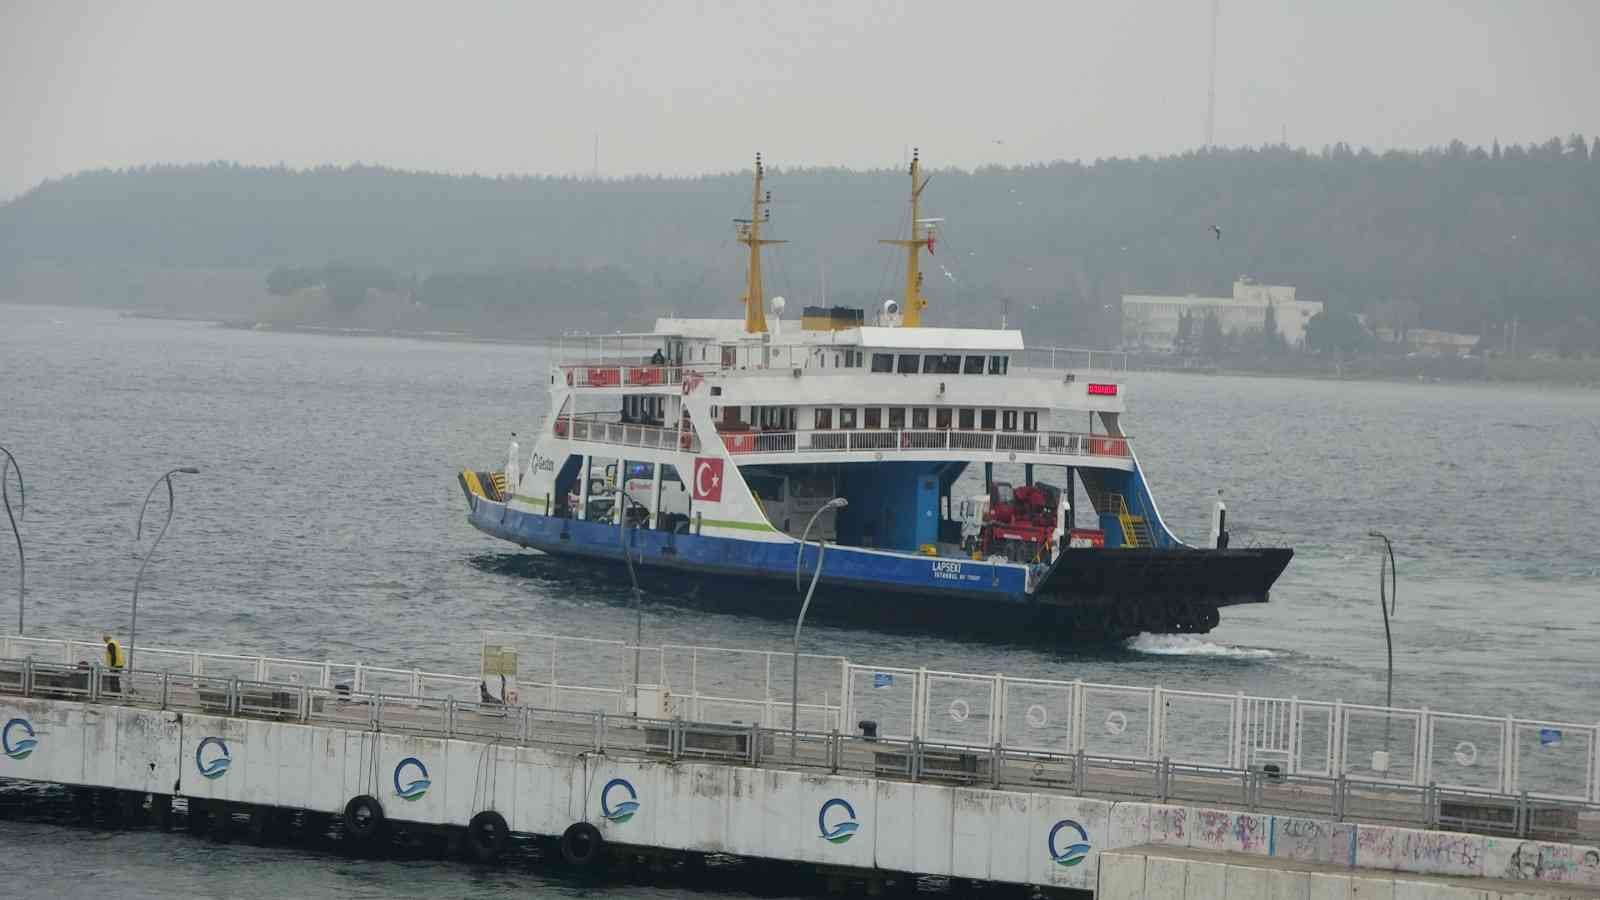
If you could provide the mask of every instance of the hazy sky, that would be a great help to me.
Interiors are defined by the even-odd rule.
[[[362,161],[406,168],[494,173],[589,173],[596,131],[601,174],[721,172],[742,167],[756,149],[780,165],[897,166],[907,145],[919,145],[929,163],[962,166],[1181,151],[1204,143],[1211,0],[882,2],[629,3],[592,0],[555,3],[254,2],[81,3],[70,0],[0,0],[0,198],[84,168],[222,159],[295,166]],[[1554,134],[1600,132],[1600,3],[1592,0],[1342,0],[1319,3],[1221,0],[1216,81],[1216,143],[1277,142],[1316,147],[1339,139],[1386,149],[1444,143],[1542,140]]]

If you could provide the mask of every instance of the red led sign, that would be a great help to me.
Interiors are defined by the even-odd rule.
[[[1089,383],[1087,386],[1087,393],[1091,395],[1114,396],[1118,394],[1118,385],[1114,383]]]

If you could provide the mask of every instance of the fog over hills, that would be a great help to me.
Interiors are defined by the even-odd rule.
[[[1105,345],[1116,341],[1117,305],[1122,293],[1224,293],[1237,275],[1298,287],[1301,298],[1326,301],[1332,310],[1405,316],[1407,325],[1495,335],[1514,317],[1527,339],[1600,352],[1600,141],[1574,135],[1533,143],[1375,153],[1340,144],[1315,151],[1278,146],[971,171],[937,169],[924,199],[925,215],[945,217],[925,270],[933,324],[1022,325],[1033,340]],[[730,219],[748,213],[749,172],[678,178],[484,178],[351,166],[298,170],[217,164],[86,172],[40,185],[0,208],[0,299],[101,304],[293,323],[449,329],[518,336],[644,327],[656,314],[737,315],[744,269]],[[874,305],[899,291],[899,255],[877,242],[905,231],[907,178],[903,170],[858,171],[784,166],[768,152],[773,235],[791,242],[768,252],[768,292],[802,303]]]

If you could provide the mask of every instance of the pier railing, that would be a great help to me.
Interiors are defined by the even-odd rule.
[[[1560,832],[1596,826],[1600,816],[1600,724],[1283,698],[850,664],[840,657],[804,656],[801,667],[799,732],[791,735],[788,653],[672,645],[650,647],[584,638],[486,633],[485,645],[518,655],[509,702],[481,702],[480,683],[498,693],[495,673],[475,677],[332,662],[139,648],[137,671],[107,670],[99,643],[12,637],[0,638],[0,694],[112,702],[451,735],[641,747],[649,752],[726,753],[770,762],[1028,787],[1327,813],[1340,817],[1437,825],[1452,818],[1484,830]],[[663,696],[662,723],[623,713],[645,687]],[[631,669],[637,651],[642,683],[634,686]]]

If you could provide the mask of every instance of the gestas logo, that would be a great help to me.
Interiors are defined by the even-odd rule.
[[[834,798],[825,802],[820,808],[818,819],[820,837],[834,844],[842,844],[848,842],[860,827],[853,808],[849,802],[841,798]],[[830,818],[834,819],[835,825],[828,825]],[[831,812],[836,810],[841,811],[830,817]]]
[[[229,749],[223,739],[213,736],[208,736],[199,743],[195,755],[195,763],[199,774],[208,779],[218,779],[227,773],[231,764],[231,755]]]
[[[1066,867],[1076,866],[1083,862],[1091,848],[1084,828],[1074,820],[1065,819],[1056,823],[1049,833],[1047,848],[1053,861],[1057,864]],[[1071,842],[1062,847],[1057,840]]]
[[[407,801],[415,801],[423,797],[431,784],[426,766],[416,757],[406,757],[398,763],[394,771],[394,788],[397,795]],[[408,781],[402,782],[402,776],[409,769],[414,769],[413,777]]]
[[[615,778],[606,783],[601,792],[600,799],[602,810],[602,817],[614,823],[624,823],[631,819],[640,808],[636,791],[629,781],[621,778]],[[611,802],[613,796],[623,798],[613,806]]]
[[[35,738],[35,730],[25,718],[11,718],[0,730],[0,745],[7,756],[16,761],[28,758],[39,743]]]

